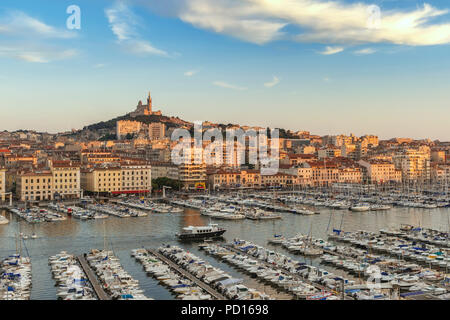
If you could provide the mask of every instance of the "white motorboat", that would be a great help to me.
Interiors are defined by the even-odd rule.
[[[9,220],[5,217],[1,215],[0,216],[0,225],[4,225],[9,223]]]
[[[358,205],[351,206],[350,209],[351,211],[358,212],[365,212],[370,210],[370,206],[368,205],[360,204],[356,204]]]

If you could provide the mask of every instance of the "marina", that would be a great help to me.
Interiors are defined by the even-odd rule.
[[[294,317],[306,316],[304,307],[311,304],[311,315],[354,316],[370,311],[361,301],[387,301],[403,305],[395,309],[406,319],[413,310],[406,301],[450,301],[450,59],[450,2],[441,0],[422,1],[362,0],[182,0],[24,1],[2,0],[0,7],[1,106],[0,155],[0,301],[19,300],[44,307],[48,300],[63,306],[63,314],[48,308],[45,312],[64,317],[72,304],[95,303],[100,319],[129,303],[132,315],[137,316],[135,305],[143,304],[146,317],[157,313],[169,319],[233,318],[276,319],[290,311]],[[325,310],[309,301],[343,301]],[[74,315],[87,310],[77,306]],[[360,312],[345,302],[364,309]]]
[[[186,279],[190,280],[191,282],[196,284],[200,288],[210,295],[208,296],[220,300],[227,300],[224,296],[214,289],[207,284],[201,281],[190,273],[180,267],[175,263],[156,250],[150,249],[147,251],[152,254],[174,270],[175,270]],[[206,298],[204,294],[195,294],[194,292],[194,297],[192,295],[192,291],[189,291],[190,295],[189,298],[195,298],[201,299]],[[187,297],[182,297],[185,298]]]
[[[53,211],[40,208],[31,208],[27,209],[23,208],[11,208],[8,210],[24,220],[29,223],[34,223],[51,222],[62,221],[67,220],[65,216]]]
[[[51,268],[52,274],[56,282],[58,299],[67,300],[96,300],[98,296],[92,287],[92,277],[90,283],[85,273],[86,269],[83,271],[81,263],[76,257],[63,251],[63,252],[49,258],[49,264]]]
[[[212,293],[219,291],[223,293],[223,295],[214,294],[214,296],[219,297],[222,301],[223,299],[248,300],[266,300],[271,298],[267,295],[262,293],[252,288],[249,288],[242,284],[242,279],[237,279],[220,269],[209,264],[195,255],[177,246],[168,245],[159,248],[159,252],[164,256],[188,272],[199,280],[197,284],[205,284],[205,289],[209,287]]]
[[[82,268],[92,287],[95,292],[96,296],[99,300],[109,300],[111,299],[109,295],[105,292],[103,288],[100,284],[97,278],[92,270],[89,266],[84,256],[80,255],[81,256],[77,256],[77,261],[78,259],[80,265]]]
[[[31,295],[32,280],[31,265],[31,261],[29,257],[24,257],[18,254],[14,254],[1,261],[0,266],[0,300],[29,300]]]
[[[304,281],[304,279],[287,271],[280,270],[278,266],[267,262],[260,263],[243,253],[233,251],[225,247],[214,244],[206,245],[204,249],[207,253],[212,255],[227,262],[240,270],[243,270],[255,277],[262,282],[266,282],[291,294],[293,298],[306,299],[312,297],[318,297],[322,293],[312,285]],[[331,293],[322,294],[322,298],[329,299],[337,298]]]
[[[165,215],[148,209],[146,215],[116,219],[128,209],[145,212],[144,208],[134,208],[124,203],[142,203],[137,199],[123,199],[115,203],[62,206],[49,206],[48,211],[64,215],[66,219],[55,224],[29,222],[13,212],[3,211],[2,216],[10,222],[0,226],[0,238],[4,244],[0,249],[0,257],[12,257],[20,252],[34,264],[29,277],[29,299],[36,299],[170,299],[193,300],[228,299],[346,299],[415,299],[421,295],[429,299],[449,299],[448,236],[448,218],[450,209],[446,207],[420,208],[393,205],[389,210],[372,210],[367,214],[357,211],[321,206],[302,205],[321,214],[296,214],[243,204],[233,204],[218,199],[238,198],[234,195],[218,196],[169,199],[163,201],[180,210]],[[234,215],[230,206],[243,208],[247,212],[259,210],[282,217],[265,221],[258,219],[216,219],[219,227],[226,230],[220,240],[202,243],[177,240],[176,234],[180,234],[191,228],[207,227],[214,218],[204,214],[204,207],[213,208],[214,204]],[[282,194],[271,200],[273,193],[248,194],[248,202],[259,202],[260,198],[281,208],[285,206]],[[208,279],[186,265],[186,259],[197,261],[211,273]],[[49,267],[49,260],[64,259],[55,270]],[[372,291],[368,281],[379,278],[377,291]],[[92,206],[121,213],[112,214],[93,210]],[[16,299],[27,298],[27,288],[23,287],[21,295],[15,294]],[[77,272],[75,277],[66,273],[69,267]],[[83,220],[78,215],[88,212],[91,217]],[[99,214],[113,218],[101,219],[92,217]],[[56,281],[55,276],[64,277],[64,283]],[[18,248],[18,238],[25,250]],[[2,291],[2,296],[5,300],[7,291]],[[90,248],[105,248],[96,251]],[[148,249],[134,249],[138,246]]]
[[[139,281],[133,279],[131,275],[126,272],[121,265],[118,258],[114,254],[112,251],[98,250],[94,249],[80,259],[86,259],[89,266],[96,274],[102,287],[111,299],[116,300],[150,300],[143,294],[144,292],[139,287]]]

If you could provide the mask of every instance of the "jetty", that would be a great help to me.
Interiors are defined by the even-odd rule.
[[[99,300],[111,300],[111,298],[103,289],[94,273],[87,263],[86,259],[82,255],[78,255],[77,258],[79,262],[90,282]]]
[[[211,287],[197,278],[187,271],[178,266],[178,265],[158,252],[157,250],[151,249],[147,249],[148,251],[149,252],[165,263],[188,279],[195,283],[198,286],[207,292],[218,300],[228,300],[228,299],[216,290]]]

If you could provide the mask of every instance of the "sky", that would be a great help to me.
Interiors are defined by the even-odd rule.
[[[39,131],[56,132],[82,128],[87,125],[119,116],[134,110],[139,100],[145,101],[148,90],[152,93],[154,109],[190,121],[207,121],[311,131],[315,134],[377,134],[380,138],[405,137],[450,140],[450,2],[445,0],[424,1],[408,0],[125,0],[1,0],[0,5],[0,130],[34,129]],[[74,11],[67,9],[73,4],[80,8],[80,19],[72,19]],[[79,20],[80,29],[73,28]]]

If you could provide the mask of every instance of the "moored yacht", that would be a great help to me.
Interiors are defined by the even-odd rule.
[[[4,225],[9,223],[9,220],[3,216],[1,214],[0,217],[0,225]]]
[[[211,238],[218,237],[222,236],[225,232],[226,230],[222,228],[219,228],[217,224],[210,224],[207,226],[191,226],[185,227],[181,233],[177,234],[177,237],[181,240],[199,239],[204,238]]]
[[[357,204],[355,205],[350,207],[350,210],[356,212],[365,212],[370,210],[370,206],[365,204]]]

